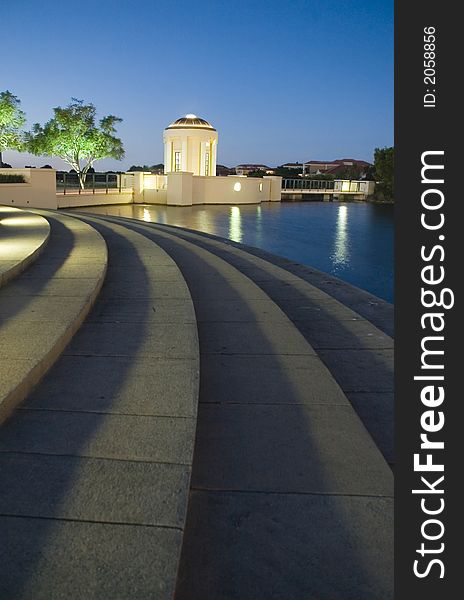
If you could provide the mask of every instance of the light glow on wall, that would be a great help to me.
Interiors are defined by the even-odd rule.
[[[341,191],[344,192],[349,192],[350,190],[350,181],[348,181],[344,180],[343,182],[342,180],[342,186]]]
[[[241,184],[240,182],[236,182],[234,185],[234,191],[238,192],[241,191]]]
[[[144,174],[143,181],[143,185],[144,189],[157,189],[157,179],[156,175],[148,175]]]

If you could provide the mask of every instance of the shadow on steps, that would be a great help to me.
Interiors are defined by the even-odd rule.
[[[103,225],[98,228],[107,242],[110,257],[117,252],[119,265],[126,264],[140,295],[146,298],[145,304],[138,307],[137,318],[131,322],[130,333],[131,356],[127,356],[127,339],[121,336],[112,340],[112,354],[125,356],[114,360],[112,366],[87,353],[92,316],[114,300],[107,291],[115,276],[111,268],[92,312],[61,357],[26,402],[0,429],[0,465],[1,469],[0,516],[0,596],[6,600],[28,598],[47,600],[66,596],[71,599],[90,597],[107,598],[111,597],[130,598],[134,589],[144,590],[158,588],[157,574],[167,566],[153,556],[153,573],[147,573],[146,555],[140,550],[163,542],[163,537],[178,536],[178,531],[167,529],[157,540],[152,527],[125,527],[124,522],[145,522],[152,509],[145,500],[131,504],[131,491],[152,483],[154,478],[149,465],[137,461],[133,463],[117,460],[132,446],[141,429],[128,427],[128,420],[111,414],[127,408],[125,382],[128,373],[133,369],[137,351],[145,339],[152,306],[144,266],[129,242]],[[53,251],[55,241],[69,253],[73,245],[72,235],[58,221],[52,220],[52,234],[47,250],[30,270],[49,264],[51,278],[64,259],[46,261]],[[156,435],[156,430],[148,426],[142,430],[148,441]],[[118,523],[111,536],[106,521]],[[110,572],[114,562],[119,566],[120,572]],[[18,310],[25,300],[19,299]]]
[[[391,474],[342,393],[336,401],[333,394],[321,395],[318,402],[311,393],[311,373],[318,358],[311,352],[292,353],[276,335],[275,323],[258,320],[262,291],[253,299],[245,293],[255,288],[245,280],[242,286],[224,276],[219,261],[205,261],[192,244],[187,245],[170,233],[144,228],[144,234],[162,247],[174,258],[188,283],[198,316],[203,302],[236,302],[241,304],[240,320],[231,325],[230,320],[216,320],[212,337],[207,322],[199,323],[201,362],[200,401],[189,508],[176,596],[176,600],[298,598],[388,599],[392,596],[392,501],[389,497]],[[273,399],[255,392],[261,381],[264,389],[273,390]],[[327,372],[327,386],[333,381]],[[235,402],[231,390],[236,392]]]
[[[326,365],[350,401],[390,466],[394,464],[394,383],[393,346],[391,340],[362,319],[338,318],[330,301],[322,300],[316,294],[312,296],[290,281],[280,280],[259,266],[253,256],[248,258],[246,253],[231,252],[225,243],[223,249],[196,234],[194,239],[179,228],[162,226],[162,228],[218,256],[242,272],[259,286],[285,313],[315,350]]]

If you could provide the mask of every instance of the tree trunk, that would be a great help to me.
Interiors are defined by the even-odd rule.
[[[78,173],[79,182],[81,190],[83,190],[85,189],[85,185],[86,177],[87,173],[84,173],[80,171]]]
[[[0,168],[4,167],[3,166],[2,152],[0,150]]]

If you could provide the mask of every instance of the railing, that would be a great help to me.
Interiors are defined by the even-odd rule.
[[[320,190],[321,192],[327,190],[334,190],[334,180],[328,180],[306,179],[301,178],[299,179],[282,179],[282,190]]]
[[[369,184],[373,182],[371,182],[364,180],[335,180],[335,192],[348,193],[369,194]]]
[[[56,189],[57,193],[70,194],[86,194],[90,193],[95,194],[102,193],[106,194],[113,193],[120,193],[132,191],[132,187],[128,187],[128,181],[126,177],[123,184],[121,174],[111,173],[88,173],[83,189],[81,187],[77,173],[56,172]]]

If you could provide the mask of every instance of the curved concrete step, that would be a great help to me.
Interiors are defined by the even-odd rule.
[[[344,589],[346,598],[391,596],[392,522],[392,473],[339,386],[297,327],[261,287],[224,258],[173,230],[117,218],[99,217],[102,222],[121,223],[155,241],[174,258],[188,283],[197,314],[201,360],[200,399],[189,514],[176,597],[180,599],[247,597],[248,590],[260,590],[258,597],[270,597],[279,588],[283,597],[334,597]],[[282,578],[280,566],[282,555],[291,555],[291,567]]]
[[[208,239],[201,235],[183,231],[185,238],[201,245],[226,260],[251,278],[278,304],[317,352],[345,393],[389,464],[394,464],[394,343],[393,339],[362,316],[308,281],[274,263],[236,247],[217,240]],[[350,291],[353,300],[354,291]]]
[[[48,221],[42,216],[17,208],[0,205],[0,288],[17,276],[29,266],[39,256],[46,246],[50,233],[50,227]]]
[[[29,218],[41,224],[46,215],[52,229],[46,250],[27,271],[0,290],[0,423],[6,419],[14,409],[27,395],[54,363],[79,327],[94,303],[104,279],[107,263],[106,245],[100,235],[89,226],[74,218],[45,211],[34,211]],[[41,240],[47,237],[48,225],[43,228]]]
[[[167,599],[173,596],[185,522],[195,434],[198,397],[199,363],[198,340],[194,309],[187,286],[176,264],[156,243],[122,226],[85,218],[76,222],[102,236],[108,247],[109,262],[106,278],[93,310],[49,373],[0,431],[0,516],[0,575],[1,584],[10,598],[44,600],[55,598],[146,598]],[[23,556],[29,556],[25,567]]]
[[[165,227],[196,234],[202,238],[214,240],[224,243],[228,246],[244,250],[249,254],[263,259],[306,281],[317,288],[323,291],[371,323],[388,336],[394,338],[394,305],[370,293],[336,277],[323,272],[311,267],[271,253],[262,249],[204,232],[173,225],[164,225]]]
[[[328,368],[350,401],[388,463],[394,465],[394,370],[393,359],[394,343],[391,337],[368,320],[306,279],[302,279],[298,270],[291,272],[281,266],[281,261],[276,256],[276,263],[271,262],[271,254],[266,259],[245,250],[239,245],[208,235],[172,226],[152,225],[158,229],[172,233],[214,253],[249,277],[281,308],[315,350]],[[348,291],[352,305],[365,304],[365,293],[361,291],[357,302],[355,290],[350,286]],[[382,321],[386,319],[384,310]],[[132,219],[124,219],[130,223]]]

